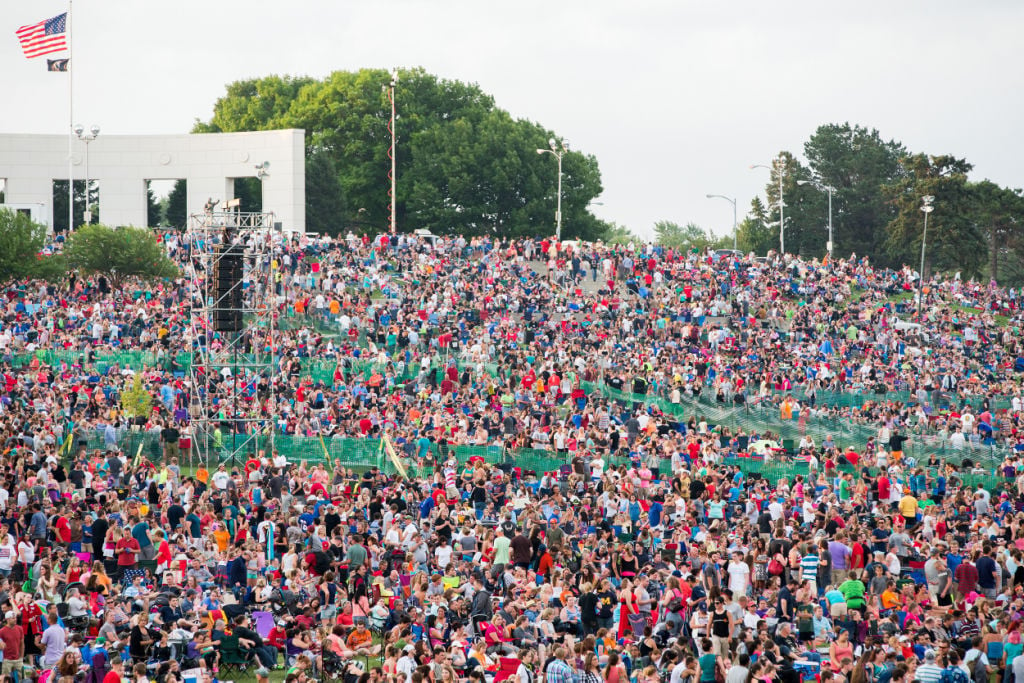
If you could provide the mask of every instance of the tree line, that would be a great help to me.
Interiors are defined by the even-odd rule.
[[[918,269],[923,231],[922,196],[934,196],[934,211],[929,215],[926,251],[926,271],[959,272],[964,277],[992,277],[1004,282],[1024,281],[1024,237],[1020,229],[1024,216],[1024,193],[1019,189],[1002,187],[988,180],[972,181],[967,176],[974,169],[968,161],[949,155],[933,155],[909,152],[901,142],[883,139],[877,130],[847,123],[821,125],[804,145],[804,162],[788,151],[782,151],[772,165],[771,177],[765,188],[766,204],[758,197],[752,201],[749,213],[738,227],[739,248],[763,254],[779,247],[779,176],[781,172],[784,203],[786,251],[809,257],[825,256],[828,236],[828,195],[820,187],[833,187],[832,209],[835,256],[868,256],[875,265],[898,268],[905,264]]]

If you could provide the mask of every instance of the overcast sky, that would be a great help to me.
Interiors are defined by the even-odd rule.
[[[322,76],[334,70],[420,66],[442,77],[476,82],[513,115],[538,121],[599,160],[605,189],[594,212],[650,236],[654,220],[692,221],[723,234],[731,230],[731,208],[725,201],[705,199],[707,192],[737,196],[742,214],[767,180],[766,171],[748,169],[786,148],[802,156],[802,145],[820,123],[848,121],[876,128],[915,151],[961,155],[976,166],[974,176],[1016,187],[1024,186],[1021,146],[1024,3],[1017,0],[843,2],[611,0],[331,0],[175,0],[74,0],[75,119],[117,134],[188,132],[195,118],[208,119],[227,82],[274,73]],[[45,72],[45,58],[25,60],[13,33],[18,27],[61,13],[68,5],[49,0],[0,3],[2,83],[0,132],[64,133],[68,125],[67,75]]]

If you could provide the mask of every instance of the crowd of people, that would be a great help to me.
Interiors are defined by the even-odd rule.
[[[197,295],[189,234],[164,234],[160,239],[183,270],[179,280],[150,283],[74,273],[63,283],[23,282],[8,288],[0,333],[0,422],[6,455],[0,465],[0,588],[2,675],[41,681],[178,681],[344,679],[349,683],[458,683],[464,681],[531,683],[691,683],[818,680],[845,683],[1009,681],[1024,668],[1020,630],[1024,611],[1024,436],[1021,429],[1020,290],[947,278],[919,285],[916,271],[874,268],[866,257],[828,260],[573,242],[413,237],[277,238],[266,260],[247,266],[246,282],[272,281],[283,326],[246,332],[245,349],[275,353],[274,374],[254,377],[243,369],[223,380],[253,387],[245,406],[219,406],[224,432],[256,428],[287,436],[391,439],[412,477],[365,464],[293,461],[272,450],[247,453],[236,463],[204,460],[191,449],[192,385],[176,359],[217,338],[192,338],[188,310]],[[823,413],[868,427],[873,436],[858,444],[807,434],[798,446],[805,473],[771,481],[746,473],[739,451],[770,433],[730,431],[692,414],[681,420],[642,400],[645,395],[677,403],[704,394],[726,407],[771,403],[783,420]],[[513,460],[456,459],[459,445],[545,449],[565,467],[531,473]],[[999,454],[998,486],[967,486],[957,474],[972,444]],[[120,401],[138,376],[153,399],[152,414],[128,419]],[[157,434],[163,449],[149,459],[123,450],[126,432]],[[152,366],[96,365],[97,355],[138,350],[152,353]],[[949,457],[916,463],[903,451],[916,440],[947,444]],[[311,360],[336,363],[332,381],[310,381],[302,368]],[[25,354],[56,349],[78,360],[24,363]],[[633,393],[629,402],[583,390],[593,383]],[[922,316],[900,314],[895,301],[914,303],[920,290]],[[910,397],[901,403],[873,398],[897,390]],[[830,405],[824,395],[864,397]],[[373,373],[351,371],[369,361]]]

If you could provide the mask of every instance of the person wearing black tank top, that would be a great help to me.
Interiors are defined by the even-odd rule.
[[[710,628],[712,644],[712,652],[723,659],[729,658],[731,635],[734,630],[734,621],[732,615],[724,608],[724,601],[720,598],[715,598],[714,608],[710,618]]]

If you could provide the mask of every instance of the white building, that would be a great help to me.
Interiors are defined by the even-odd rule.
[[[187,205],[189,215],[202,212],[205,204],[210,198],[223,201],[234,197],[234,178],[257,176],[256,166],[269,162],[263,182],[263,212],[273,212],[285,231],[305,232],[305,166],[303,130],[281,130],[235,133],[131,136],[101,134],[89,144],[74,139],[72,160],[74,180],[85,180],[88,152],[88,177],[99,184],[99,214],[103,223],[110,226],[147,226],[147,181],[185,179],[187,183]],[[43,222],[53,226],[53,181],[68,179],[68,137],[64,135],[34,135],[0,134],[0,180],[5,188],[5,203],[17,207],[37,207]]]

